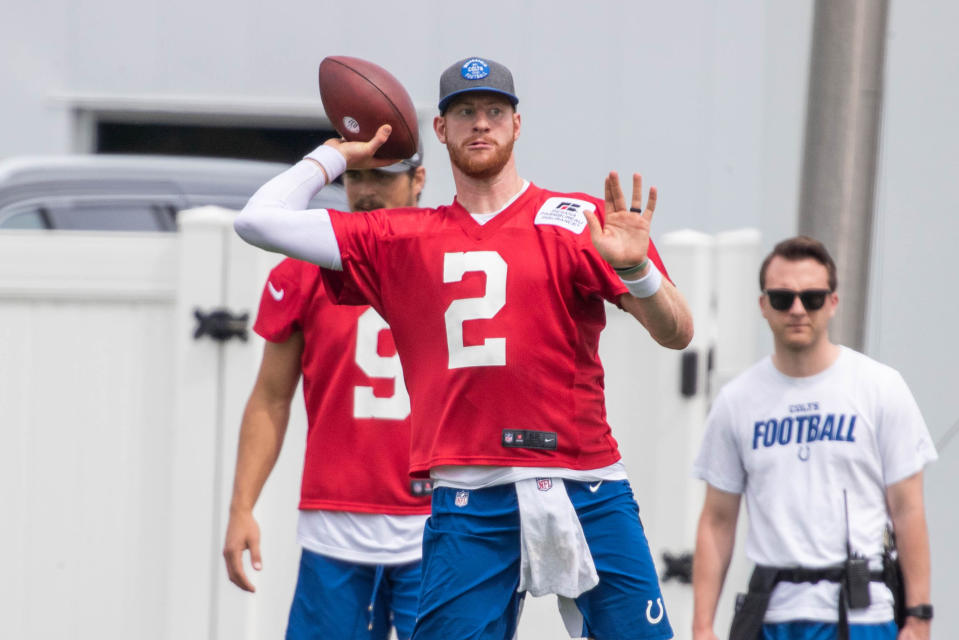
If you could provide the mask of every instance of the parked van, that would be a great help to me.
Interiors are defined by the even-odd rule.
[[[176,231],[176,216],[181,210],[207,205],[216,205],[240,210],[259,186],[288,167],[284,164],[245,160],[179,157],[116,155],[74,155],[76,156],[11,158],[0,162],[0,229],[63,229],[67,230]],[[310,207],[346,210],[348,206],[343,188],[338,183],[321,190]]]

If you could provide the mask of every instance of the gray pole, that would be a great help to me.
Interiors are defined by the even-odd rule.
[[[888,6],[887,0],[816,0],[814,19],[799,217],[799,232],[822,240],[837,262],[840,304],[831,328],[833,340],[859,350],[864,348],[864,340],[875,185],[882,97],[884,55]]]

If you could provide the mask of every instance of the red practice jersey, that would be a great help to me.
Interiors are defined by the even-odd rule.
[[[390,323],[412,400],[413,423],[411,469],[414,475],[426,475],[431,467],[445,465],[542,466],[589,470],[615,463],[621,456],[605,418],[604,375],[598,356],[599,335],[605,324],[604,299],[616,304],[627,289],[592,244],[582,210],[595,209],[602,219],[603,202],[588,195],[549,192],[531,184],[510,206],[482,226],[458,203],[436,209],[408,209],[352,214],[329,211],[343,262],[343,272],[322,271],[328,286],[341,302],[372,305]],[[650,244],[649,256],[666,275],[654,246]]]
[[[254,331],[271,342],[285,342],[294,331],[303,331],[304,349],[301,360],[303,389],[309,425],[299,508],[399,515],[430,513],[429,498],[412,495],[409,468],[410,429],[409,398],[403,382],[399,360],[388,326],[372,308],[337,306],[328,298],[317,266],[288,258],[273,269],[264,288]]]

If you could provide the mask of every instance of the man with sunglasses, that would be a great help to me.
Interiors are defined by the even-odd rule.
[[[814,239],[800,236],[779,242],[761,265],[759,307],[774,336],[774,352],[723,387],[712,406],[694,473],[707,482],[694,559],[694,640],[716,640],[713,617],[733,548],[741,495],[745,495],[749,521],[746,554],[756,565],[747,593],[739,598],[729,640],[916,640],[929,638],[931,617],[928,537],[923,503],[922,470],[937,457],[927,426],[900,373],[829,339],[828,327],[838,305],[836,266],[824,246]],[[894,620],[894,593],[898,583],[904,590],[901,630]],[[890,521],[897,541],[900,575],[888,546]]]

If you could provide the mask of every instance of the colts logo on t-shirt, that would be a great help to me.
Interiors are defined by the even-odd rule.
[[[534,220],[534,224],[546,224],[558,226],[565,228],[579,235],[585,228],[587,223],[583,210],[595,211],[595,205],[588,201],[568,198],[552,197],[545,201],[537,213]]]

